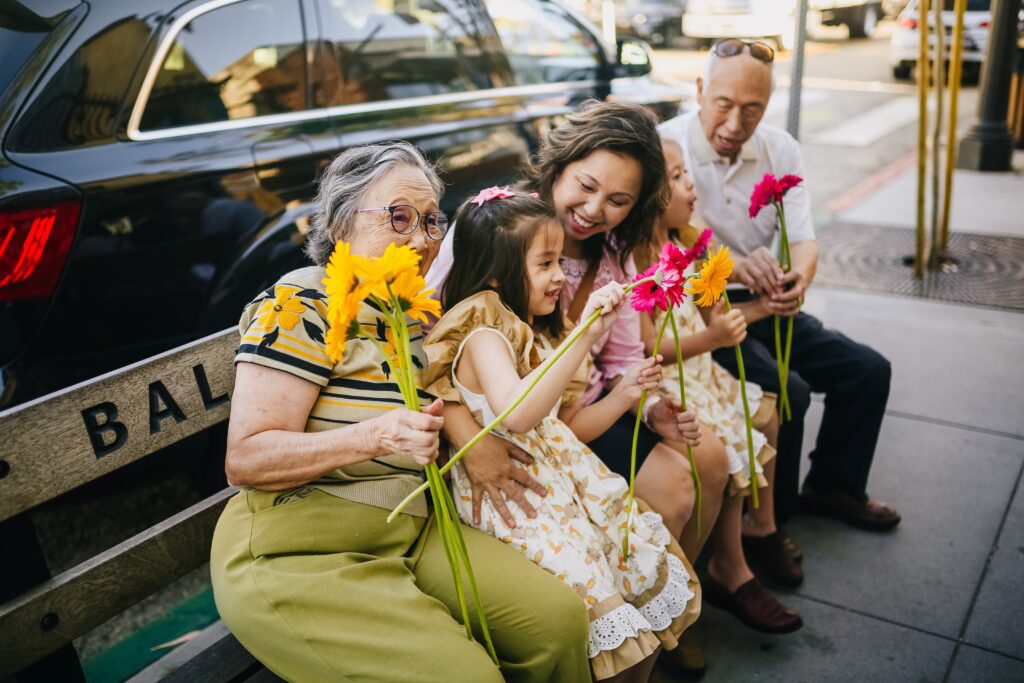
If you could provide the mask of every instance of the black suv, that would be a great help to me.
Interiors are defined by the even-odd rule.
[[[662,117],[675,115],[681,105],[679,91],[650,81],[650,54],[640,41],[625,41],[613,55],[586,19],[549,0],[0,0],[0,407],[22,401],[124,365],[233,324],[245,302],[280,274],[303,264],[302,247],[319,169],[345,146],[394,139],[412,140],[439,164],[449,188],[444,205],[449,211],[471,190],[511,179],[546,131],[585,100],[612,98],[650,105]]]

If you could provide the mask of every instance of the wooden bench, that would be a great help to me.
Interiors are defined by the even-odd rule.
[[[223,506],[235,490],[228,487],[160,523],[55,576],[51,576],[34,535],[29,512],[42,504],[228,419],[234,377],[233,358],[238,342],[238,331],[229,329],[122,369],[0,413],[0,544],[5,550],[0,612],[0,680],[85,680],[72,641],[209,561],[212,533]],[[219,622],[136,676],[135,680],[198,680],[209,681],[279,680],[262,667]]]

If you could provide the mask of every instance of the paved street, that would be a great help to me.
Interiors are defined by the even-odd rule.
[[[828,287],[830,259],[850,268],[862,256],[876,256],[874,276],[881,281],[910,275],[882,271],[904,268],[898,258],[877,259],[883,240],[862,245],[868,254],[823,252],[818,285],[809,293],[806,309],[829,325],[881,351],[893,364],[892,392],[869,487],[870,494],[898,506],[904,521],[893,534],[873,535],[817,518],[798,517],[787,529],[805,548],[806,583],[797,591],[778,594],[805,617],[805,627],[795,635],[776,637],[758,635],[724,613],[707,606],[696,630],[711,663],[706,681],[1024,681],[1024,493],[1020,486],[1024,460],[1024,374],[1017,357],[1024,346],[1024,315],[1005,306],[980,307],[876,292],[840,277],[844,288]],[[889,25],[883,24],[875,40],[842,41],[845,29],[830,29],[825,41],[808,44],[801,137],[820,243],[841,250],[845,236],[864,234],[877,238],[908,233],[914,222],[916,101],[912,84],[893,81],[887,62]],[[1024,155],[1018,154],[1015,174],[956,172],[952,219],[954,244],[973,244],[983,235],[1000,249],[1018,245],[1024,234]],[[701,70],[701,52],[676,50],[657,52],[657,72],[665,78],[692,79]],[[776,68],[778,87],[768,121],[784,126],[790,62],[783,53]],[[1019,259],[989,290],[1022,291]],[[962,132],[974,116],[977,88],[968,86],[962,93],[960,124]],[[824,404],[818,396],[809,414],[804,453],[811,451]],[[955,289],[967,272],[934,275]],[[953,249],[965,268],[977,254]],[[659,672],[661,682],[680,680]]]

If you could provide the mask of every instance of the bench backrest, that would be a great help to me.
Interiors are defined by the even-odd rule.
[[[157,356],[0,413],[0,522],[20,515],[45,502],[227,419],[234,379],[233,359],[238,343],[238,330],[229,329]],[[21,593],[0,607],[0,681],[65,646],[88,631],[208,561],[212,532],[221,510],[233,490],[228,488],[106,551]]]

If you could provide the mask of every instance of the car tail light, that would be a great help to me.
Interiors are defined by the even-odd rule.
[[[990,26],[990,22],[986,20],[984,20],[979,23],[979,27],[985,29],[989,28]]]
[[[46,296],[53,292],[62,272],[75,232],[81,207],[79,201],[67,201],[44,208],[10,212],[0,212],[0,301]]]
[[[917,28],[917,20],[910,17],[906,17],[900,21],[900,25],[904,28],[909,29],[913,29]]]

